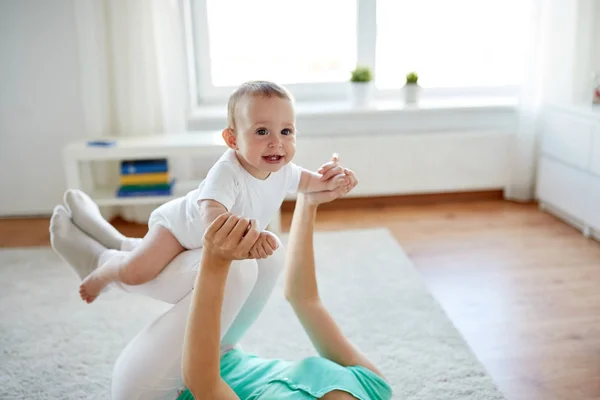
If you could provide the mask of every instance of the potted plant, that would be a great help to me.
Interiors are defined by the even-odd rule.
[[[351,72],[350,85],[350,99],[353,105],[361,107],[367,106],[371,101],[373,93],[373,75],[371,69],[365,66],[358,66]]]
[[[418,74],[415,72],[409,72],[406,76],[406,82],[404,88],[403,87],[405,103],[409,104],[413,104],[418,102],[421,88],[418,84]]]

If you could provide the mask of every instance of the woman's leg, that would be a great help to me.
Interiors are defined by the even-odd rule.
[[[49,229],[51,246],[54,250],[63,260],[67,262],[82,280],[96,269],[100,257],[107,249],[95,240],[88,236],[72,223],[70,215],[66,209],[62,206],[56,206],[51,217]]]
[[[139,294],[146,296],[171,304],[175,304],[188,294],[193,288],[202,256],[202,249],[184,251],[177,256],[152,280],[146,283],[139,285],[128,285],[121,282],[114,282],[110,285],[130,293]],[[108,252],[126,257],[128,252],[113,250],[108,250]]]
[[[285,248],[278,238],[278,248],[272,255],[265,259],[256,260],[258,267],[258,275],[256,283],[242,308],[229,329],[221,341],[221,346],[232,346],[237,345],[246,332],[259,316],[270,297],[277,281],[284,268],[285,260]]]
[[[183,388],[181,367],[182,357],[182,349],[188,312],[191,298],[191,292],[161,316],[134,338],[126,347],[118,358],[113,370],[112,395],[112,400],[169,400],[177,398],[178,390]],[[228,331],[240,310],[247,301],[257,278],[257,264],[255,260],[235,261],[231,267],[227,280],[221,318],[221,336]]]
[[[181,385],[181,353],[190,296],[202,254],[202,250],[184,251],[178,256],[152,281],[142,285],[130,286],[119,283],[114,284],[127,292],[143,294],[156,299],[177,304],[132,340],[119,357],[114,368],[112,390],[114,399],[167,399],[176,397],[176,391]],[[270,296],[284,263],[284,250],[282,244],[271,257],[264,260],[249,260],[233,263],[228,277],[221,320],[222,347],[226,348],[236,344],[259,315]],[[50,229],[53,246],[56,252],[72,266],[83,280],[88,268],[94,268],[101,253],[112,252],[113,256],[119,252],[106,249],[75,226],[65,208],[60,206],[55,209]],[[136,241],[132,239],[130,245],[135,246]]]
[[[95,202],[86,194],[80,190],[74,189],[68,189],[64,195],[64,202],[67,209],[70,213],[73,223],[86,234],[100,243],[106,248],[116,250],[131,251],[142,243],[143,238],[132,238],[124,236],[101,215],[99,208]]]
[[[284,266],[285,260],[285,248],[279,240],[279,246],[272,256],[265,259],[257,260],[257,276],[256,283],[243,306],[222,340],[222,347],[237,345],[246,332],[259,316],[271,295]],[[140,294],[172,304],[176,303],[192,290],[202,255],[202,249],[186,251],[177,256],[154,280],[142,285],[131,286],[120,283],[114,283],[115,286],[127,292]],[[226,291],[225,297],[229,296]]]
[[[114,249],[118,250],[122,249],[122,243],[126,238],[107,221],[101,214],[98,206],[90,197],[81,190],[73,189],[69,189],[64,193],[63,200],[67,208],[70,212],[74,224],[84,232],[108,249]]]
[[[190,293],[130,342],[120,355],[113,371],[112,400],[166,400],[175,399],[179,390],[183,388],[181,368],[183,342],[185,334],[185,328],[191,297]],[[262,260],[254,260],[234,261],[227,278],[221,318],[221,349],[235,346],[260,314],[271,294],[284,265],[285,250],[280,242],[279,247],[272,256]],[[161,274],[165,274],[174,263],[186,261],[180,255]]]
[[[95,202],[86,194],[80,190],[74,189],[68,189],[64,195],[64,202],[74,224],[85,233],[108,249],[130,251],[141,244],[143,240],[142,238],[132,238],[124,236],[101,215],[99,208]]]

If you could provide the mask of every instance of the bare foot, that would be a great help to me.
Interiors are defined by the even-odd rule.
[[[104,264],[91,272],[81,283],[79,291],[81,298],[89,304],[94,301],[107,285],[118,279],[118,269],[108,264]]]

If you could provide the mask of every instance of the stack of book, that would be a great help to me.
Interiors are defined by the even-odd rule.
[[[159,196],[172,196],[174,181],[170,179],[167,161],[166,159],[152,159],[150,160],[125,160],[121,162],[120,179],[120,186],[116,192],[117,197]]]

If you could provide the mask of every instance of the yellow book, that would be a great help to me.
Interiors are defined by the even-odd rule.
[[[163,172],[159,173],[134,174],[130,175],[120,175],[120,185],[129,185],[152,184],[169,183],[169,172]]]

